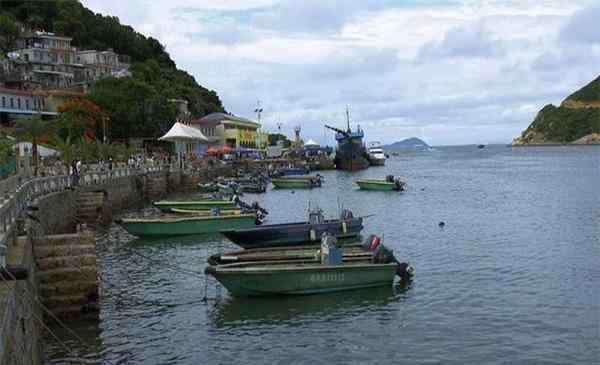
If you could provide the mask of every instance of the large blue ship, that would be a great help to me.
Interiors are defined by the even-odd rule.
[[[336,132],[335,138],[338,144],[336,151],[335,163],[336,169],[350,171],[355,171],[365,169],[369,167],[368,154],[363,143],[364,133],[359,125],[354,132],[350,129],[349,115],[348,110],[346,111],[347,121],[347,127],[346,131],[326,125],[324,126]]]

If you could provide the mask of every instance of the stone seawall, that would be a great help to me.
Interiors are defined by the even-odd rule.
[[[32,259],[32,248],[31,241],[23,237],[15,240],[7,257],[7,263],[13,265],[21,265],[29,269],[29,276],[27,280],[5,281],[0,281],[0,335],[0,365],[37,365],[41,363],[42,353],[40,329],[42,318],[37,301],[36,281],[36,272]]]
[[[14,239],[8,246],[9,264],[20,264],[29,269],[29,278],[25,280],[0,282],[0,364],[37,365],[41,363],[41,350],[40,329],[43,325],[42,303],[53,313],[65,319],[90,311],[96,310],[99,297],[95,232],[85,230],[78,232],[78,227],[85,223],[92,226],[110,222],[115,212],[143,207],[144,202],[162,198],[167,192],[195,190],[197,183],[227,172],[217,168],[209,172],[198,173],[164,172],[104,178],[89,186],[67,189],[42,196],[33,201],[25,219],[30,238]]]
[[[97,275],[95,237],[94,232],[85,231],[79,233],[42,236],[33,240],[35,249],[34,255],[37,266],[38,287],[43,304],[56,315],[62,316],[75,314],[83,311],[96,310],[99,295]]]

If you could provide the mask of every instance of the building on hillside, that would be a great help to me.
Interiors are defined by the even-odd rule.
[[[109,48],[107,51],[87,50],[78,51],[76,55],[76,61],[84,66],[84,77],[86,81],[91,82],[107,76],[118,77],[131,76],[128,70],[130,65],[128,57],[119,55]]]
[[[0,124],[4,126],[10,126],[15,119],[26,117],[30,117],[34,115],[40,115],[42,118],[57,115],[56,111],[50,110],[47,100],[48,94],[40,90],[21,90],[9,89],[0,87]]]
[[[191,120],[190,125],[198,129],[208,138],[210,147],[221,147],[226,145],[233,148],[264,148],[268,142],[268,134],[260,132],[260,124],[245,118],[223,113],[212,113],[198,119]]]
[[[20,73],[25,80],[45,88],[67,88],[78,82],[82,81],[83,73],[83,65],[78,63],[76,59],[76,49],[71,46],[72,37],[59,36],[52,33],[35,31],[26,33],[17,43],[17,49],[11,55],[10,59],[16,64],[18,62],[25,62],[25,67],[21,68]]]

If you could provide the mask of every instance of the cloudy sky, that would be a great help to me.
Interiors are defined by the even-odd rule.
[[[227,110],[237,115],[253,118],[257,100],[263,103],[263,126],[274,132],[280,122],[282,132],[291,134],[294,125],[301,125],[303,137],[333,144],[333,135],[323,129],[324,122],[343,127],[345,107],[350,105],[351,121],[364,127],[368,141],[379,140],[387,143],[413,136],[419,137],[434,145],[508,142],[528,126],[538,110],[548,103],[558,104],[565,96],[600,75],[600,2],[596,0],[356,0],[160,0],[83,0],[84,4],[96,12],[117,16],[121,22],[161,41],[179,67],[191,73],[199,83],[218,92]]]

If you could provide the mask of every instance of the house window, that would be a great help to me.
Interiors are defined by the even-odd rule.
[[[13,109],[14,109],[14,102],[13,98],[10,98],[10,108]]]
[[[29,110],[30,108],[29,103],[29,99],[26,99],[25,103],[26,105],[26,109]]]
[[[3,108],[6,107],[6,97],[3,96],[2,99],[2,106]]]
[[[19,97],[17,100],[18,109],[21,109],[21,100]]]

